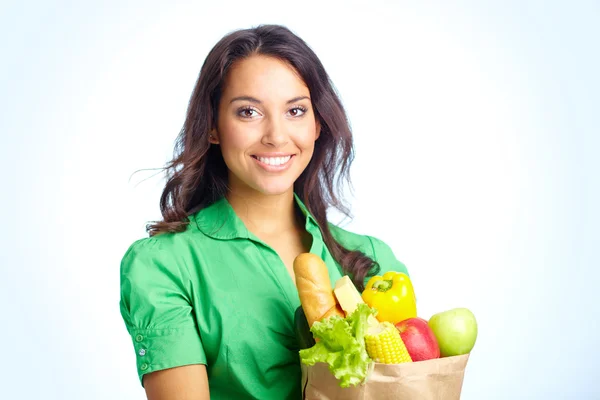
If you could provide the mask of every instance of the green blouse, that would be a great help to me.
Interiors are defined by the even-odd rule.
[[[154,371],[191,364],[206,364],[212,399],[301,399],[301,372],[298,353],[299,345],[294,332],[294,312],[300,305],[297,289],[283,262],[275,251],[247,230],[226,199],[222,199],[189,217],[190,223],[184,232],[163,234],[138,240],[131,244],[121,262],[121,289],[120,312],[133,342],[139,379],[143,386],[143,375]],[[405,266],[397,260],[388,245],[373,237],[354,234],[330,224],[333,236],[347,248],[360,250],[380,263],[381,273],[389,270],[407,272]],[[310,252],[320,256],[327,265],[332,286],[344,274],[325,246],[317,223],[299,198],[295,195],[296,203],[306,217],[306,230],[313,237]]]

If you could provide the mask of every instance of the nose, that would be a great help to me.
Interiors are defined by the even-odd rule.
[[[262,139],[262,143],[269,146],[273,147],[278,148],[285,146],[288,142],[289,138],[288,134],[286,130],[285,122],[278,118],[269,118],[265,126],[265,130]]]

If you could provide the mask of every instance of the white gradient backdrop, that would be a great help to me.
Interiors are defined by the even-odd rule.
[[[600,313],[599,213],[600,3],[589,1],[559,2],[524,1],[486,2],[397,2],[307,1],[293,2],[228,2],[224,6],[187,2],[130,1],[110,2],[2,2],[0,9],[0,153],[2,181],[1,209],[5,228],[1,234],[0,325],[0,399],[145,399],[136,377],[134,350],[119,314],[119,262],[130,242],[145,236],[144,223],[160,217],[158,204],[163,178],[135,170],[162,167],[172,153],[174,140],[183,122],[189,97],[206,53],[226,32],[263,23],[285,23],[312,46],[327,68],[347,108],[356,139],[356,158],[352,172],[354,191],[349,200],[355,218],[344,227],[385,240],[410,270],[417,293],[421,318],[457,306],[469,307],[479,319],[479,336],[466,372],[462,399],[600,399],[598,333]]]

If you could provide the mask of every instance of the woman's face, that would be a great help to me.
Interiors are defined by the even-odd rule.
[[[293,184],[307,166],[313,154],[315,142],[319,135],[320,127],[312,110],[309,89],[293,68],[284,62],[272,57],[257,55],[235,62],[228,72],[219,105],[217,129],[212,131],[213,138],[211,142],[220,145],[224,160],[229,170],[229,184],[232,191],[237,192],[250,190],[268,195],[282,194],[293,189]]]

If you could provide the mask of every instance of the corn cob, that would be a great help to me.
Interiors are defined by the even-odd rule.
[[[413,362],[401,337],[399,332],[394,325],[388,322],[383,322],[370,328],[365,335],[365,343],[367,352],[369,356],[375,363],[392,364],[397,364],[407,362]]]

